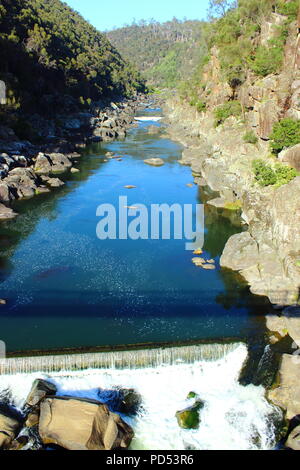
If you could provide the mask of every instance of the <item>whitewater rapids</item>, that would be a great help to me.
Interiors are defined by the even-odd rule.
[[[203,359],[190,363],[181,362],[140,368],[108,369],[91,369],[83,371],[21,374],[0,376],[0,393],[9,390],[13,404],[21,409],[35,377],[45,378],[55,383],[58,389],[58,394],[96,399],[105,402],[106,397],[105,390],[111,390],[118,387],[133,388],[142,395],[143,407],[137,416],[133,418],[123,417],[134,428],[135,434],[131,449],[166,450],[243,450],[272,449],[275,445],[274,415],[280,413],[266,401],[264,388],[251,385],[246,387],[239,384],[238,377],[247,356],[247,348],[245,344],[237,344],[235,349],[225,354],[222,358],[214,360]],[[190,391],[195,391],[206,404],[201,413],[201,423],[198,430],[184,430],[179,428],[175,416],[176,411],[191,405],[194,401],[185,399]]]

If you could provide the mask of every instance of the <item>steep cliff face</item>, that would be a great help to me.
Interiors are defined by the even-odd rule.
[[[280,73],[259,78],[250,70],[243,85],[234,88],[223,81],[217,47],[212,48],[211,58],[204,71],[203,80],[205,84],[201,98],[206,102],[206,112],[199,113],[176,97],[168,102],[168,113],[175,133],[186,146],[183,156],[183,163],[191,165],[195,177],[204,177],[212,189],[219,191],[221,196],[216,203],[222,205],[238,201],[242,208],[242,216],[248,227],[248,231],[232,237],[227,243],[221,261],[223,266],[240,272],[248,280],[252,293],[268,296],[272,303],[282,305],[295,304],[299,299],[300,277],[300,176],[279,188],[272,186],[261,188],[255,181],[252,166],[253,159],[264,158],[272,165],[275,157],[270,157],[269,137],[275,123],[284,117],[300,118],[300,13],[297,21],[290,24],[284,52],[284,64]],[[214,111],[215,107],[229,100],[238,100],[242,107],[242,114],[239,118],[233,117],[227,118],[222,126],[214,127]],[[260,36],[256,40],[265,45],[277,34],[278,26],[285,20],[284,16],[274,13],[262,24]],[[297,167],[300,157],[299,146],[290,150],[288,155],[280,155],[282,160]],[[246,144],[243,138],[245,132],[250,130],[259,138],[256,144]]]

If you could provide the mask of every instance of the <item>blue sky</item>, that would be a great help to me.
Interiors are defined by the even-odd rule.
[[[166,21],[171,19],[175,16],[180,19],[186,17],[189,19],[205,19],[209,0],[148,0],[150,1],[141,0],[65,0],[67,4],[80,13],[96,27],[100,30],[111,30],[114,26],[119,27],[126,23],[131,23],[134,18],[137,20],[154,18],[159,21]]]

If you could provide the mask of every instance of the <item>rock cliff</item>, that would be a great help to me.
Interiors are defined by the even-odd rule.
[[[249,283],[251,290],[254,294],[267,296],[273,304],[288,305],[297,303],[299,299],[300,275],[300,176],[279,188],[272,186],[261,188],[255,181],[251,162],[259,158],[265,158],[272,166],[275,157],[270,157],[269,137],[274,124],[284,117],[300,118],[300,14],[297,22],[292,22],[289,27],[289,32],[284,51],[284,65],[281,72],[258,79],[250,70],[246,80],[240,87],[234,89],[223,81],[217,47],[212,48],[210,61],[205,68],[203,80],[206,84],[202,97],[206,103],[206,111],[201,113],[175,96],[169,100],[166,109],[171,125],[170,132],[185,145],[182,163],[191,165],[195,178],[204,177],[208,185],[214,190],[219,191],[223,205],[234,203],[242,208],[242,216],[249,229],[242,234],[233,236],[227,243],[221,261],[222,266],[239,271]],[[239,100],[242,106],[242,114],[240,118],[230,117],[220,126],[214,127],[214,108],[229,100]],[[276,32],[276,26],[283,22],[285,16],[273,13],[270,19],[262,25],[259,41],[263,44],[271,39]],[[300,147],[298,145],[280,153],[279,160],[300,169]],[[243,136],[249,130],[257,136],[258,140],[255,144],[245,143]]]

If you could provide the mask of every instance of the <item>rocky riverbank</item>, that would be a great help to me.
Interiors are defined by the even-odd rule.
[[[195,183],[201,186],[207,185],[221,195],[207,203],[224,209],[240,211],[240,215],[248,230],[230,238],[225,247],[221,261],[222,266],[239,272],[248,281],[252,293],[269,297],[279,314],[267,316],[267,326],[269,333],[270,351],[268,346],[260,362],[267,360],[266,369],[272,368],[266,394],[269,400],[284,411],[289,429],[288,435],[282,440],[286,447],[299,450],[299,436],[295,429],[299,431],[300,401],[300,363],[299,359],[300,343],[300,309],[296,304],[298,300],[300,283],[299,268],[296,263],[299,255],[299,224],[295,222],[299,211],[300,189],[300,177],[280,188],[262,188],[254,183],[251,164],[253,160],[268,153],[268,143],[260,140],[256,146],[243,143],[242,136],[245,130],[245,124],[230,117],[221,128],[215,128],[212,114],[199,114],[190,106],[182,104],[178,98],[171,98],[165,105],[165,113],[169,124],[168,132],[172,139],[180,141],[184,148],[180,163],[191,167]]]
[[[20,140],[11,128],[0,126],[0,220],[7,220],[18,216],[11,207],[14,200],[19,199],[30,198],[39,194],[48,192],[65,184],[56,176],[68,172],[78,172],[76,165],[81,156],[80,150],[84,149],[89,143],[111,141],[117,138],[125,138],[127,129],[134,125],[134,116],[140,105],[145,106],[145,98],[142,94],[137,97],[108,105],[93,105],[88,112],[79,112],[67,115],[60,115],[48,120],[40,116],[34,116],[28,117],[31,125],[39,139],[40,144],[33,144],[26,140]]]
[[[133,390],[125,389],[114,390],[107,394],[108,399],[106,403],[100,401],[59,395],[54,383],[41,379],[36,379],[33,384],[30,392],[21,410],[17,410],[9,402],[9,397],[1,397],[0,410],[0,449],[7,450],[43,450],[52,449],[81,450],[119,450],[128,448],[134,436],[133,430],[121,417],[119,413],[126,417],[136,414],[141,404],[141,397]]]

